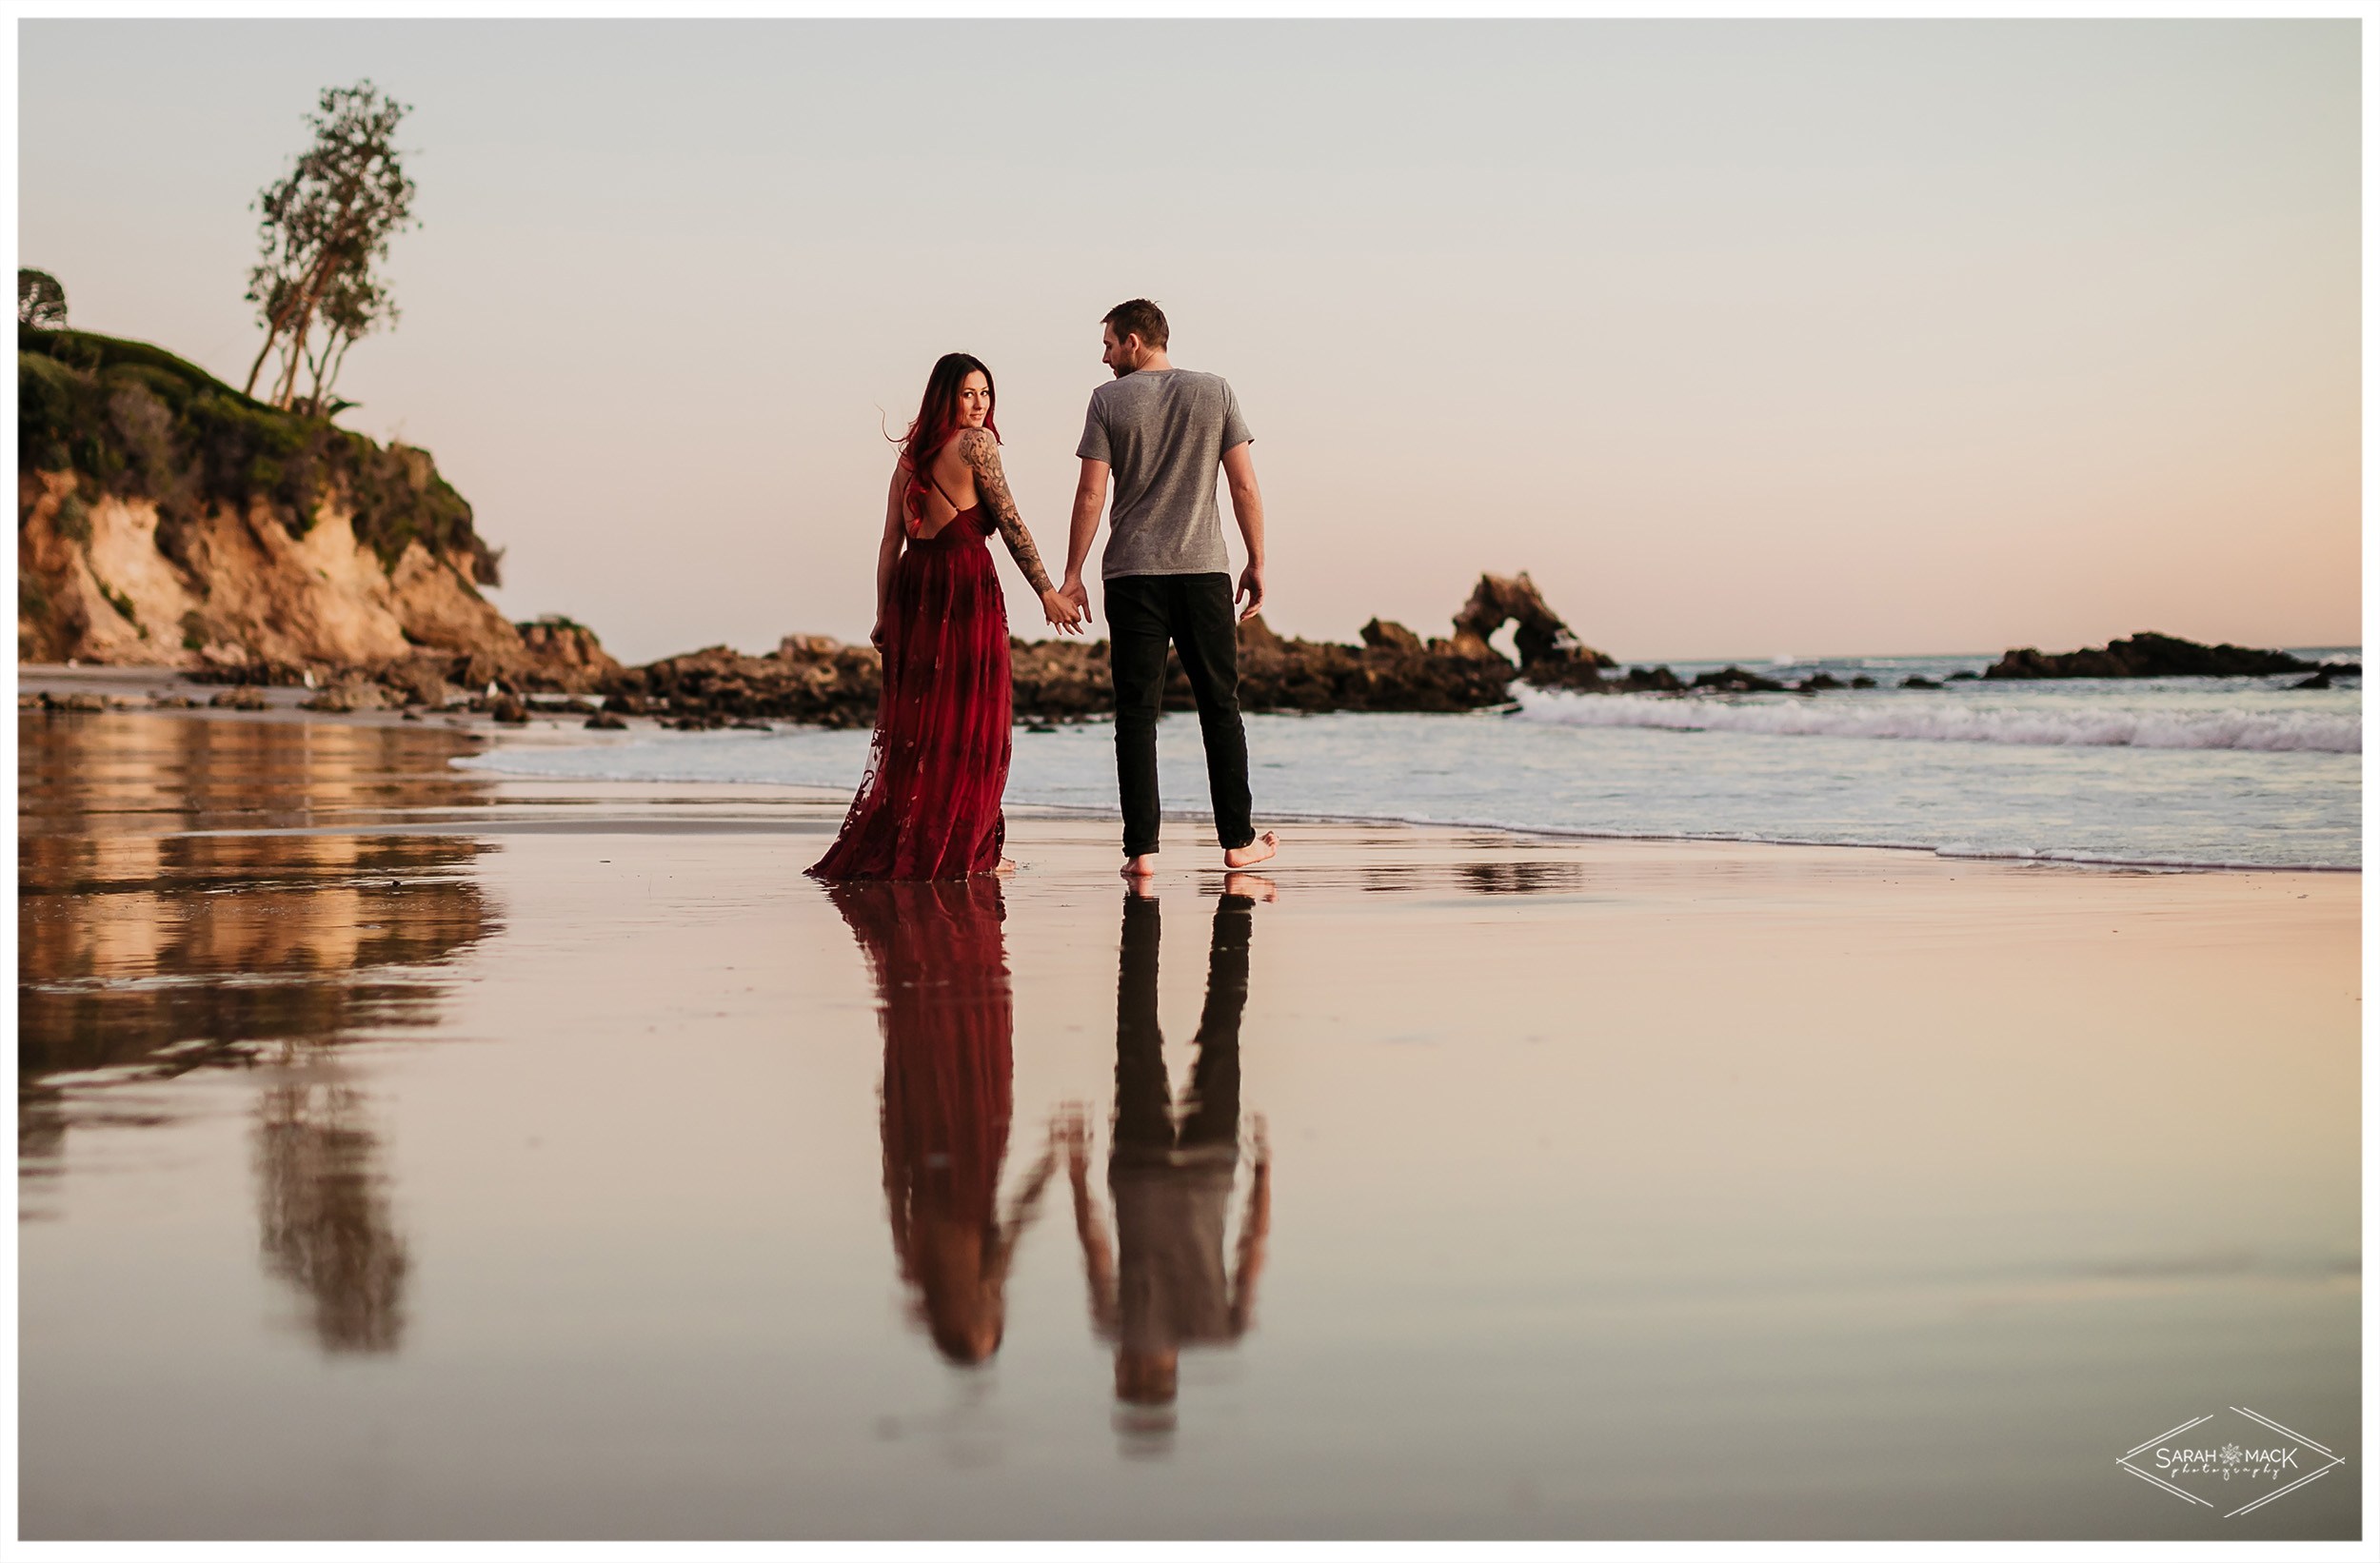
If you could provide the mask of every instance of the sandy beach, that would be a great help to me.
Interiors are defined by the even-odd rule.
[[[1914,852],[1550,839],[1399,827],[1299,825],[1273,871],[1230,897],[1196,825],[1172,825],[1153,911],[1127,903],[1109,821],[1012,813],[1013,877],[965,903],[939,903],[973,961],[903,968],[882,925],[801,875],[836,829],[843,800],[791,789],[506,781],[448,765],[490,742],[572,742],[563,727],[130,710],[20,717],[21,1503],[25,1536],[1362,1536],[2350,1538],[2359,1534],[2359,875],[2125,872],[1976,863]],[[1228,1257],[1245,1329],[1180,1351],[1179,1395],[1161,1409],[1121,1403],[1062,1163],[1035,1204],[1015,1209],[1067,1113],[1088,1125],[1089,1208],[1115,1224],[1120,1035],[1146,1035],[1134,951],[1156,960],[1155,1020],[1176,1098],[1230,1048]],[[884,1070],[953,1007],[996,1029],[1005,1107],[983,1115],[1001,1205],[1021,1217],[989,1355],[959,1367],[929,1337],[887,1194],[896,1155]],[[2224,1520],[2115,1466],[2144,1437],[2230,1405],[2259,1409],[2346,1457],[2339,1474]],[[1269,1185],[1254,1267],[1246,1261],[1260,1118]],[[922,1009],[902,996],[920,970],[949,989]]]

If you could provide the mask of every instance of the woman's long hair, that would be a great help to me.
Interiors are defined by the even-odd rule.
[[[955,352],[942,355],[933,366],[917,414],[901,442],[901,451],[908,475],[903,493],[903,511],[913,534],[922,520],[922,501],[927,479],[927,466],[959,427],[958,397],[967,374],[978,371],[985,377],[989,401],[984,426],[998,441],[999,435],[993,417],[997,402],[996,386],[988,366],[969,353]]]

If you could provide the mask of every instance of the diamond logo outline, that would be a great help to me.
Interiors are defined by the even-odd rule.
[[[2309,1436],[2242,1405],[2225,1408],[2288,1438],[2323,1458],[2324,1462],[2288,1484],[2255,1497],[2220,1516],[2227,1519],[2252,1512],[2324,1476],[2345,1463],[2344,1457]],[[2164,1431],[2125,1453],[2116,1462],[2123,1470],[2194,1506],[2214,1510],[2216,1503],[2132,1462],[2144,1453],[2211,1420],[2218,1414],[2209,1413]],[[2226,1443],[2220,1457],[2226,1464],[2236,1464],[2241,1453],[2235,1444]]]

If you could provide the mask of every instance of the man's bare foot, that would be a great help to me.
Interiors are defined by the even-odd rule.
[[[1278,900],[1279,895],[1276,883],[1264,875],[1236,871],[1229,871],[1223,882],[1222,894],[1244,897],[1271,903]]]
[[[1138,885],[1144,885],[1154,878],[1157,870],[1157,859],[1155,854],[1145,854],[1127,859],[1120,870],[1121,877]]]
[[[1224,852],[1224,863],[1227,869],[1241,869],[1274,857],[1279,847],[1278,832],[1267,830],[1247,845],[1238,849],[1229,849]]]

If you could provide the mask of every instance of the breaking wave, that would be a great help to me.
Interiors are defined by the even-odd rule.
[[[1520,719],[1558,725],[2029,745],[2360,753],[2361,715],[2332,711],[2050,707],[2040,704],[1987,704],[1960,698],[1897,692],[1866,697],[1785,696],[1747,699],[1705,696],[1583,695],[1519,686]]]

